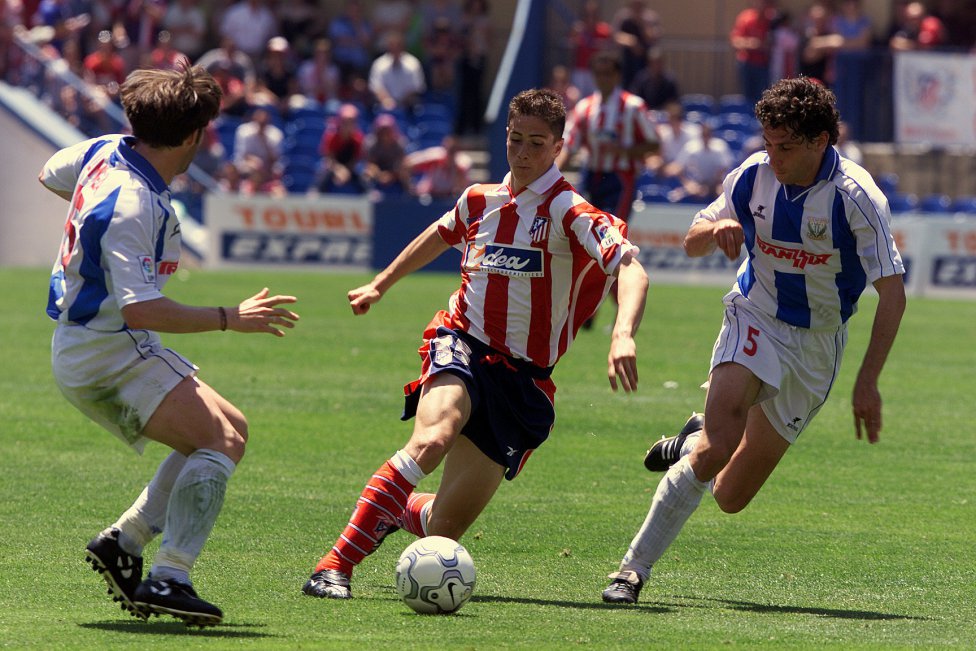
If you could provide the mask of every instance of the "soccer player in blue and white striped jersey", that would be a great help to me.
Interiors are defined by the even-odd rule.
[[[60,250],[52,272],[47,312],[57,323],[52,342],[54,379],[67,399],[80,411],[140,453],[149,439],[174,449],[131,507],[87,545],[87,558],[108,583],[110,593],[129,611],[142,618],[165,612],[199,626],[218,624],[223,616],[220,609],[197,596],[188,575],[210,532],[222,505],[227,481],[244,453],[248,424],[239,410],[199,378],[195,364],[162,345],[158,332],[178,333],[229,330],[283,335],[282,327],[292,327],[298,315],[278,305],[295,302],[293,296],[270,296],[267,288],[235,307],[194,307],[164,297],[161,290],[180,262],[180,223],[170,204],[169,183],[189,167],[208,124],[218,115],[221,88],[203,68],[187,66],[180,70],[139,70],[132,73],[121,87],[121,100],[132,129],[132,136],[113,135],[92,139],[55,153],[40,173],[41,184],[70,203]],[[163,537],[148,578],[142,581],[142,549],[161,532]]]
[[[746,254],[732,290],[726,295],[724,321],[713,351],[704,416],[693,415],[680,434],[653,444],[644,461],[648,469],[666,471],[652,500],[649,512],[602,598],[610,603],[634,603],[649,574],[709,488],[723,512],[735,513],[745,508],[822,406],[838,374],[847,337],[846,322],[855,313],[861,293],[870,282],[880,295],[870,339],[854,386],[852,404],[856,437],[876,443],[883,423],[878,378],[896,336],[905,306],[904,267],[892,235],[888,202],[867,171],[835,151],[839,118],[831,91],[808,78],[783,79],[766,90],[755,109],[762,126],[765,150],[752,155],[725,178],[723,195],[695,216],[683,246],[690,257],[708,255],[718,247],[729,259],[737,260],[744,245]]]

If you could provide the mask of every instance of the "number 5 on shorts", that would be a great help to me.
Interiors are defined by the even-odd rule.
[[[756,337],[762,333],[756,328],[752,326],[749,326],[747,332],[746,343],[743,347],[742,351],[749,356],[754,356],[758,349],[758,342]]]

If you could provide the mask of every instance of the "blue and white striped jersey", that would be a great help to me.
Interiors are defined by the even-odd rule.
[[[53,190],[72,193],[60,251],[52,270],[47,311],[49,316],[63,324],[77,324],[96,331],[114,332],[127,328],[120,311],[125,305],[160,298],[162,287],[178,266],[181,248],[180,225],[171,207],[168,187],[154,167],[132,148],[133,139],[118,134],[89,140],[61,150],[49,159],[40,175],[42,183]]]
[[[892,236],[888,201],[867,171],[828,147],[814,184],[807,188],[780,184],[776,179],[764,151],[753,154],[725,178],[723,194],[695,217],[693,223],[733,218],[743,226],[747,256],[740,268],[730,296],[739,294],[763,311],[791,325],[806,328],[833,328],[845,323],[856,310],[856,304],[866,285],[882,277],[904,273],[904,266]]]

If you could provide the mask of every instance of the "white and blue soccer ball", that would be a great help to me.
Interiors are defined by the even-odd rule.
[[[468,551],[458,542],[443,536],[428,536],[415,541],[402,551],[396,568],[396,589],[403,601],[415,611],[422,614],[446,614],[455,612],[471,597],[475,585],[476,573],[474,562]]]

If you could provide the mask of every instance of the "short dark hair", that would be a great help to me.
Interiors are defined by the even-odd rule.
[[[780,80],[764,91],[755,108],[755,115],[764,128],[784,128],[796,135],[812,141],[823,132],[827,132],[829,146],[837,143],[840,117],[835,105],[836,100],[832,91],[822,84],[807,77],[798,77]]]
[[[590,68],[595,69],[596,67],[605,65],[611,67],[614,71],[618,73],[622,72],[623,66],[623,60],[619,51],[615,49],[598,50],[592,57],[590,61]]]
[[[518,116],[527,116],[540,118],[548,125],[557,140],[563,138],[566,120],[566,110],[562,98],[552,90],[546,89],[531,89],[519,93],[510,101],[508,115],[506,124],[510,126],[514,118]]]
[[[195,132],[207,126],[219,113],[222,94],[220,86],[204,68],[185,63],[177,70],[142,69],[131,72],[121,86],[120,93],[122,105],[135,137],[150,146],[162,148],[179,146]]]

